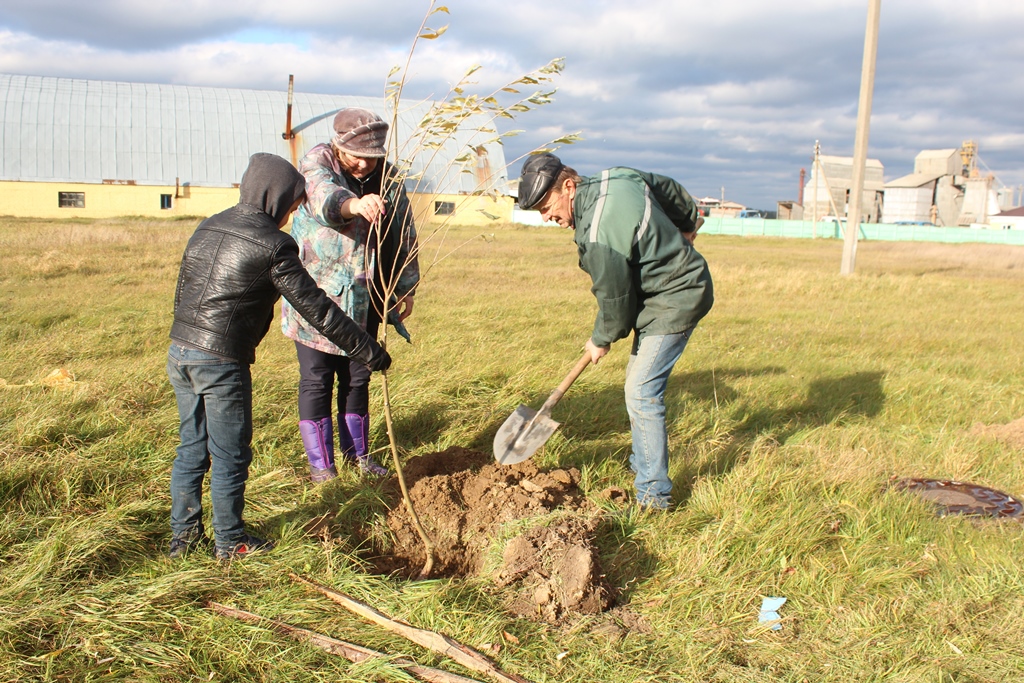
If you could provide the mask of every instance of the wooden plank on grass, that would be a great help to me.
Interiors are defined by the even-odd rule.
[[[421,646],[448,657],[470,670],[483,673],[499,683],[532,683],[521,676],[504,672],[491,660],[479,652],[444,635],[393,620],[375,609],[345,594],[295,574],[289,574],[293,580],[312,588],[343,607],[368,620]]]
[[[278,633],[312,645],[331,654],[341,656],[354,663],[359,663],[374,657],[389,658],[385,654],[365,647],[337,639],[303,628],[294,626],[281,621],[260,616],[253,613],[225,606],[215,602],[209,602],[209,608],[216,613],[250,623],[265,625]],[[410,659],[396,658],[389,661],[416,677],[429,683],[482,683],[475,680],[441,670],[418,665]]]

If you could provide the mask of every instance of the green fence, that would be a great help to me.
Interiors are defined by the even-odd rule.
[[[885,241],[915,241],[953,243],[984,243],[1014,245],[1024,245],[1024,230],[1011,230],[883,224],[861,223],[859,239]],[[701,229],[701,234],[718,234],[727,235],[843,239],[845,226],[835,221],[819,221],[816,227],[813,221],[708,217]]]

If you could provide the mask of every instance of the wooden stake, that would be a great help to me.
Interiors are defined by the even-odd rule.
[[[354,663],[359,663],[375,657],[388,659],[384,653],[340,640],[306,629],[294,626],[278,620],[262,617],[256,614],[233,608],[211,601],[208,606],[213,611],[223,616],[235,618],[248,623],[266,625],[272,630],[278,633],[312,645],[331,654],[341,656]],[[482,683],[474,679],[468,678],[437,669],[418,665],[411,660],[403,658],[394,658],[389,661],[420,679],[432,683]]]
[[[289,574],[292,579],[315,590],[354,613],[425,648],[448,657],[468,669],[483,673],[499,683],[532,683],[526,679],[517,675],[504,672],[491,660],[479,652],[444,635],[411,626],[394,620],[371,607],[347,595],[295,574]]]

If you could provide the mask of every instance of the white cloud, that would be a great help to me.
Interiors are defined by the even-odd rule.
[[[615,164],[651,164],[651,170],[685,177],[692,191],[716,194],[723,184],[737,200],[770,209],[779,192],[791,195],[792,178],[810,156],[816,138],[830,154],[852,154],[866,11],[864,0],[803,0],[799,3],[766,3],[761,0],[723,0],[710,4],[657,0],[626,4],[616,0],[524,0],[514,5],[449,0],[450,13],[431,16],[428,26],[451,25],[441,40],[419,42],[406,93],[412,99],[441,96],[473,65],[482,64],[471,90],[486,93],[557,56],[567,57],[554,103],[522,115],[508,126],[527,130],[505,144],[510,160],[563,133],[582,130],[587,140],[567,150],[586,173]],[[231,87],[284,89],[291,73],[301,91],[380,95],[390,67],[402,64],[429,3],[422,0],[381,0],[366,6],[305,0],[216,3],[211,0],[96,0],[86,3],[63,0],[37,0],[32,3],[0,2],[0,72]],[[882,160],[889,178],[909,171],[920,149],[956,147],[965,139],[979,140],[983,157],[1006,183],[1024,183],[1024,42],[1018,38],[1024,10],[1020,0],[979,0],[966,6],[959,0],[898,0],[883,6],[869,155]]]

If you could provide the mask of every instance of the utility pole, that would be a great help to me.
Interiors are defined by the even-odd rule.
[[[840,274],[845,275],[853,274],[855,269],[857,240],[859,232],[861,207],[863,196],[864,182],[876,61],[881,0],[869,0],[861,81],[853,165],[853,174],[850,201],[847,208],[847,222]]]

